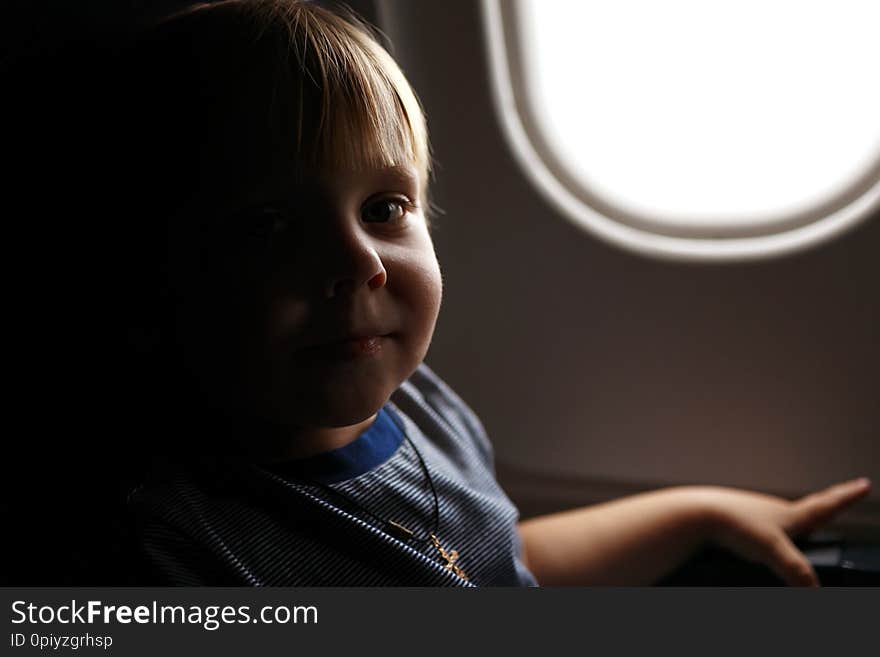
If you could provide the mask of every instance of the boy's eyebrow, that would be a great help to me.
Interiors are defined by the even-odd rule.
[[[395,166],[383,167],[376,171],[383,176],[395,179],[402,183],[410,185],[419,185],[419,177],[414,168],[410,166],[402,165],[393,165]]]

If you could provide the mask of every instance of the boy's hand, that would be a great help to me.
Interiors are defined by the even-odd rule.
[[[863,478],[837,484],[794,501],[763,494],[728,488],[714,487],[701,488],[708,506],[710,540],[744,558],[765,564],[789,585],[806,586],[819,586],[818,579],[809,561],[792,542],[791,537],[796,537],[822,525],[847,506],[866,495],[871,487],[870,481]]]

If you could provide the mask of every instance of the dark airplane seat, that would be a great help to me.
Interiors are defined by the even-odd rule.
[[[796,545],[803,551],[813,566],[822,586],[880,586],[880,542],[849,540],[831,532],[818,532],[805,539],[796,541]],[[784,586],[783,582],[768,567],[746,561],[725,550],[708,547],[657,584],[661,586]]]

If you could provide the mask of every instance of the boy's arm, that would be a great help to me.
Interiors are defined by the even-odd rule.
[[[526,563],[541,585],[649,585],[674,570],[708,542],[720,545],[748,559],[764,563],[790,585],[817,585],[816,575],[805,556],[794,546],[789,537],[811,530],[870,491],[870,482],[860,479],[837,485],[792,502],[776,497],[734,489],[708,486],[683,486],[645,493],[597,505],[535,518],[519,523]]]

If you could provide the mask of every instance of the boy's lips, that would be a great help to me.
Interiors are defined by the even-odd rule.
[[[348,360],[374,355],[379,353],[387,341],[393,334],[376,331],[360,331],[346,334],[305,348],[303,353],[314,358],[322,358],[335,359],[342,358]]]

